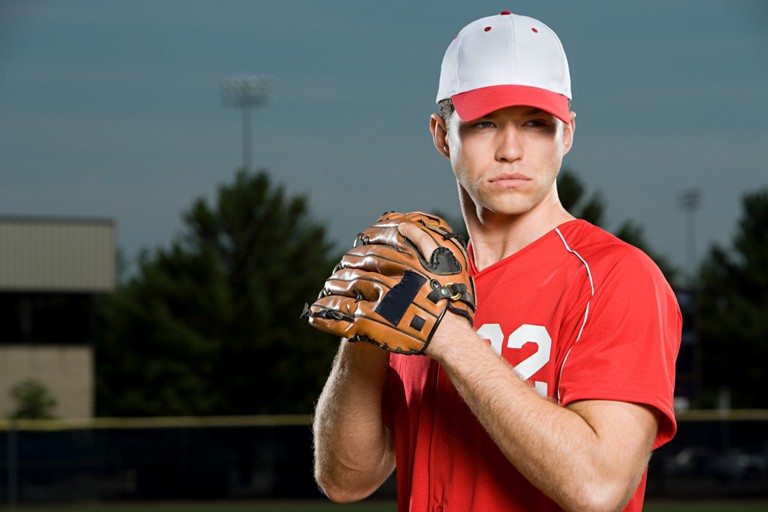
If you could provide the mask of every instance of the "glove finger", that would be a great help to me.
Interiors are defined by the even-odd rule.
[[[354,337],[357,333],[355,328],[356,314],[358,309],[358,305],[354,298],[335,295],[328,295],[317,299],[312,305],[305,308],[302,316],[309,324],[318,329],[337,336],[347,338]]]
[[[339,295],[356,298],[357,300],[376,301],[386,294],[397,281],[390,277],[377,273],[348,268],[342,268],[329,277],[325,284],[324,289],[325,293],[329,295]]]
[[[391,276],[401,275],[407,270],[414,270],[421,273],[425,271],[442,276],[450,276],[466,272],[467,258],[462,246],[453,240],[449,240],[450,245],[440,246],[432,250],[429,259],[425,259],[416,247],[408,252],[401,252],[391,246],[374,244],[356,247],[347,252],[342,259],[338,268],[354,268]]]
[[[437,241],[453,236],[450,226],[439,218],[418,212],[412,212],[412,214],[401,214],[393,212],[387,216],[384,216],[374,225],[367,228],[359,233],[354,243],[354,247],[370,244],[385,244],[396,248],[402,252],[407,252],[416,247],[415,241],[403,235],[402,226],[412,226],[411,231],[415,234],[416,230],[432,240],[436,246],[441,244]]]
[[[419,267],[418,258],[413,252],[403,253],[390,246],[377,244],[375,245],[366,245],[354,248],[348,251],[343,257],[338,268],[349,268],[362,270],[390,276],[401,275],[406,270]]]
[[[424,228],[440,233],[444,237],[453,233],[451,226],[445,220],[438,216],[419,211],[414,211],[405,213],[391,212],[386,213],[379,218],[379,223],[386,224],[392,223],[409,222],[417,223]]]
[[[399,232],[397,222],[390,224],[378,224],[368,227],[358,234],[353,247],[358,247],[363,245],[376,244],[386,245],[395,248],[401,252],[408,252],[411,248],[403,236]]]

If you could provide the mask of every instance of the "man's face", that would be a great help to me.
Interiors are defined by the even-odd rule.
[[[573,138],[573,123],[566,125],[552,115],[539,109],[523,106],[517,106],[497,110],[480,119],[470,122],[461,121],[455,111],[451,117],[446,142],[452,167],[459,183],[475,204],[479,215],[484,212],[508,215],[521,215],[547,203],[546,199],[557,199],[555,181],[564,156],[570,149]]]

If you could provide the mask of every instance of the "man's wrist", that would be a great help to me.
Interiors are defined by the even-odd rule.
[[[445,363],[456,357],[460,357],[460,353],[468,343],[482,342],[471,324],[463,317],[454,313],[449,310],[445,312],[443,317],[425,352],[425,354],[441,363]]]

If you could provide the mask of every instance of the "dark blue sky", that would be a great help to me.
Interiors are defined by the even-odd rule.
[[[442,53],[453,36],[468,21],[506,9],[540,18],[560,35],[569,57],[578,125],[575,146],[565,162],[607,200],[610,227],[630,217],[642,225],[653,247],[679,264],[685,263],[685,221],[676,199],[681,190],[697,186],[703,193],[697,224],[699,257],[711,242],[728,243],[739,214],[741,194],[768,185],[768,166],[764,157],[768,140],[768,9],[762,1],[719,0],[618,2],[612,1],[431,1],[353,2],[337,0],[295,1],[0,1],[0,214],[107,216],[119,222],[119,244],[130,258],[140,249],[164,244],[181,231],[180,213],[197,197],[212,194],[219,183],[230,181],[241,160],[239,112],[221,106],[219,80],[232,75],[268,75],[276,82],[273,104],[254,113],[254,160],[292,193],[308,194],[314,214],[328,224],[332,237],[344,245],[382,211],[421,209],[458,213],[455,185],[449,166],[433,150],[425,127],[433,105]]]

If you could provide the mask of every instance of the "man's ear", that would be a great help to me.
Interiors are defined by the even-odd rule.
[[[444,119],[438,113],[434,113],[430,116],[429,127],[430,133],[433,139],[433,143],[437,151],[446,158],[450,159],[450,152],[447,141],[447,130]]]
[[[568,153],[572,147],[575,133],[576,125],[576,113],[571,111],[570,116],[570,123],[563,126],[564,134],[563,132],[564,155]]]

